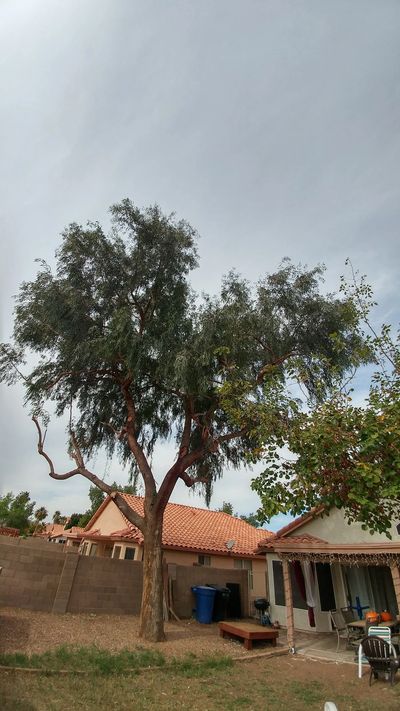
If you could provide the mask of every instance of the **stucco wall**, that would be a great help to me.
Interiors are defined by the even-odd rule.
[[[287,535],[290,537],[305,533],[318,537],[330,543],[377,543],[381,541],[387,543],[388,539],[385,534],[374,533],[372,536],[368,531],[363,530],[360,523],[352,523],[350,526],[345,519],[343,511],[338,509],[332,509],[329,515],[324,515],[304,524],[299,528]],[[391,527],[392,541],[399,541],[400,537],[395,527],[395,523]]]
[[[126,529],[127,525],[119,510],[114,502],[110,501],[103,511],[99,515],[90,530],[100,529],[103,535],[108,535],[113,532],[120,530]]]

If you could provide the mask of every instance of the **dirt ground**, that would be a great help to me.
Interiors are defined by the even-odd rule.
[[[207,625],[201,624],[192,619],[179,622],[166,622],[165,627],[167,640],[158,646],[138,639],[138,618],[130,615],[115,615],[73,614],[56,615],[34,611],[3,607],[0,611],[0,653],[23,652],[27,654],[43,652],[63,644],[85,646],[93,644],[113,652],[126,648],[143,647],[157,648],[167,657],[181,657],[191,653],[199,656],[206,654],[219,654],[243,658],[255,655],[272,648],[270,643],[257,643],[252,651],[246,651],[242,642],[229,639],[220,638],[217,623]]]
[[[341,711],[375,711],[383,706],[389,711],[400,709],[400,679],[392,689],[386,682],[376,682],[370,689],[367,674],[360,681],[357,677],[355,665],[311,660],[301,655],[266,656],[271,647],[268,643],[260,643],[250,652],[245,650],[242,642],[220,638],[217,624],[202,625],[193,620],[166,623],[167,641],[159,645],[142,642],[137,635],[138,619],[132,616],[91,615],[57,615],[10,608],[0,608],[0,652],[39,653],[64,644],[84,646],[94,644],[114,652],[124,648],[155,647],[167,657],[181,657],[191,653],[197,656],[216,654],[228,655],[236,660],[231,672],[227,674],[212,673],[209,679],[190,679],[186,685],[170,676],[166,685],[155,684],[152,675],[142,675],[136,685],[136,694],[142,694],[138,709],[156,708],[169,709],[230,709],[243,705],[250,711],[288,708],[299,709],[323,709],[323,701],[334,697]],[[3,708],[10,709],[64,710],[70,707],[71,689],[76,687],[84,701],[83,709],[98,709],[98,702],[93,696],[97,687],[103,701],[107,697],[109,709],[132,709],[131,703],[123,704],[115,695],[115,683],[107,678],[98,680],[94,686],[90,678],[70,679],[59,677],[46,678],[40,675],[13,674],[2,670],[0,674],[0,686],[9,701]],[[130,689],[131,681],[121,676],[117,687]],[[44,693],[45,701],[23,706],[21,699],[42,699]],[[18,693],[19,702],[11,700]]]

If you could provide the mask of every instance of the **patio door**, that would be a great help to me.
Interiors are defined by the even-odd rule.
[[[347,566],[343,566],[343,572],[347,597],[349,602],[352,606],[356,606],[356,598],[359,598],[361,606],[366,608],[364,614],[369,609],[374,609],[374,603],[372,590],[367,567]]]
[[[389,610],[394,616],[398,614],[398,610],[391,572],[388,566],[343,566],[343,573],[349,601],[354,607],[356,604],[356,597],[359,597],[360,601],[362,607],[369,606],[364,610],[364,614],[370,609],[380,612],[383,610]]]

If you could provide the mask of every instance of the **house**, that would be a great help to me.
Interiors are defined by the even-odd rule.
[[[52,543],[64,544],[68,547],[79,547],[82,539],[82,535],[85,529],[77,526],[66,529],[64,524],[53,524],[46,524],[40,532],[34,534],[34,536],[45,538],[47,540]]]
[[[264,558],[254,552],[261,540],[265,540],[273,534],[263,529],[257,529],[246,522],[229,514],[172,503],[168,503],[164,514],[163,541],[165,563],[186,566],[210,566],[216,568],[235,569],[246,569],[248,572],[250,600],[266,596],[266,575]],[[107,497],[87,525],[83,534],[80,552],[84,555],[109,557],[122,559],[143,560],[143,535],[120,511],[111,497]],[[129,506],[139,514],[143,515],[143,498],[127,494],[121,494]]]
[[[388,610],[393,615],[397,615],[400,608],[400,535],[395,525],[391,528],[391,540],[383,534],[366,532],[359,523],[348,524],[341,510],[334,508],[329,511],[321,507],[294,520],[275,534],[259,544],[258,550],[266,554],[272,618],[287,626],[289,646],[294,648],[294,629],[321,632],[331,631],[329,610],[351,605],[361,616],[366,609],[378,611]]]
[[[12,537],[19,537],[20,532],[18,528],[0,526],[0,535],[2,535]]]

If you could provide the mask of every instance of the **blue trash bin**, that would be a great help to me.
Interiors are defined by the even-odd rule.
[[[196,619],[198,622],[208,624],[212,622],[214,602],[216,591],[216,589],[205,586],[193,586],[191,591],[195,594],[196,600]]]

